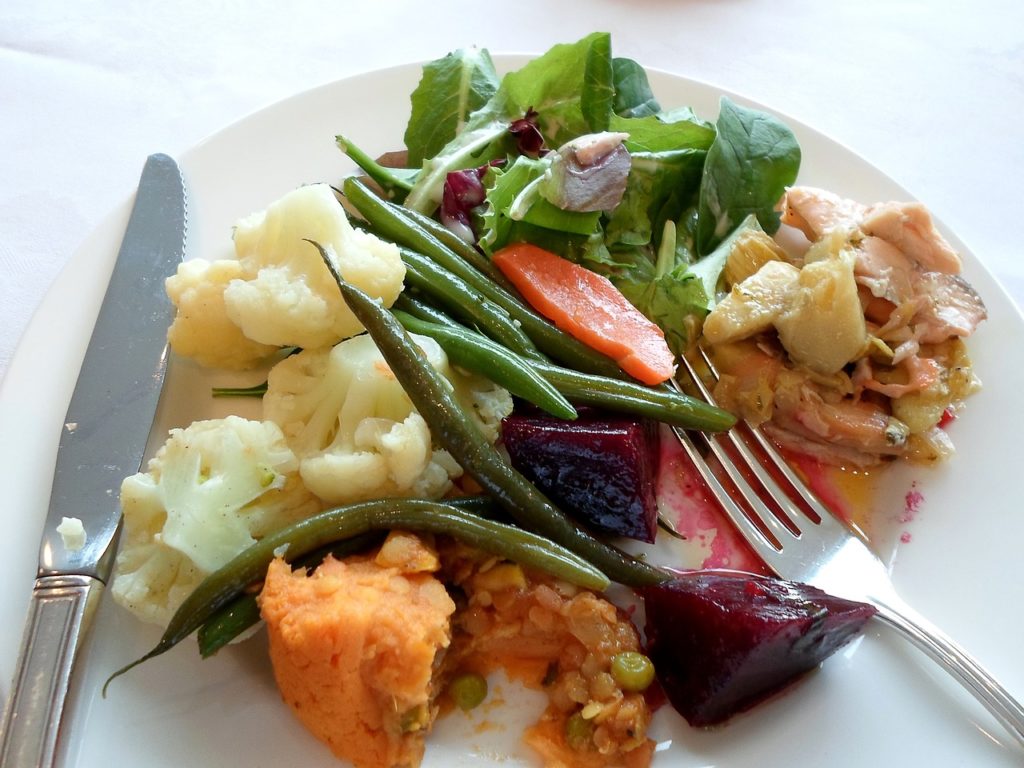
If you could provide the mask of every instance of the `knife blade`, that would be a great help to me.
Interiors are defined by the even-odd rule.
[[[167,361],[166,333],[175,311],[164,290],[164,279],[174,273],[184,254],[186,234],[186,189],[176,161],[164,154],[153,154],[146,161],[122,243],[90,339],[61,434],[48,512],[40,546],[39,562],[10,698],[5,711],[0,742],[0,766],[54,766],[59,732],[73,668],[100,595],[110,575],[120,520],[118,495],[122,479],[139,471],[162,388]],[[65,518],[80,520],[86,533],[83,547],[68,546],[58,528]]]

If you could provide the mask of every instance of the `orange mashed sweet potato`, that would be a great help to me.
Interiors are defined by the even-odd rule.
[[[417,554],[406,547],[397,563],[381,565],[369,557],[353,557],[341,562],[329,556],[309,577],[303,568],[294,572],[280,558],[271,563],[260,598],[261,613],[267,624],[272,665],[281,696],[302,723],[336,755],[360,768],[394,768],[419,765],[424,748],[423,738],[435,714],[434,670],[450,641],[450,617],[456,608],[442,583],[423,566],[437,563],[431,552]]]
[[[610,672],[614,655],[641,649],[637,632],[627,616],[600,596],[441,538],[435,547],[410,534],[392,533],[378,552],[341,561],[329,558],[310,575],[279,560],[271,564],[259,602],[268,628],[271,658],[281,695],[302,723],[338,756],[361,768],[418,767],[424,751],[424,739],[444,701],[443,687],[455,673],[476,672],[485,675],[500,667],[527,686],[546,691],[549,706],[523,737],[548,768],[647,768],[655,745],[645,736],[651,713],[642,693],[623,690]]]

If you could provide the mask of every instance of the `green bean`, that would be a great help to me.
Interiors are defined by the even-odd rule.
[[[356,179],[347,179],[344,186],[345,195],[352,203],[382,235],[401,243],[419,243],[406,246],[415,249],[422,247],[424,255],[432,259],[504,310],[519,324],[541,352],[565,364],[582,371],[617,378],[629,378],[612,359],[594,350],[558,328],[531,308],[514,289],[505,288],[508,284],[504,277],[498,280],[492,276],[496,268],[488,259],[489,269],[483,270],[447,253],[424,246],[428,234],[411,218],[404,218],[393,209],[404,210],[397,206],[390,206],[370,191]]]
[[[572,402],[641,417],[649,418],[673,426],[711,432],[728,430],[736,423],[736,417],[727,411],[667,387],[649,387],[637,382],[585,374],[538,360],[528,360],[535,371]]]
[[[520,326],[540,351],[549,357],[563,364],[587,373],[621,379],[632,380],[629,374],[625,373],[614,360],[584,344],[560,329],[513,296],[507,294],[503,296],[488,296],[493,302],[506,310],[514,320],[519,322]]]
[[[529,366],[541,379],[569,402],[651,419],[673,426],[710,432],[725,431],[736,423],[735,415],[668,387],[648,387],[637,382],[582,373],[535,358],[516,357],[512,354],[515,360]],[[457,365],[487,375],[492,371],[482,369],[471,360],[455,359],[438,327],[453,329],[461,338],[452,345],[465,346],[482,343],[495,347],[495,354],[500,347],[481,335],[461,325],[439,310],[403,292],[392,306],[403,314],[396,313],[403,325],[411,332],[435,338]],[[263,396],[268,384],[264,383],[247,388],[213,388],[214,397],[239,396]],[[551,411],[526,393],[510,386],[510,378],[493,379],[511,392],[562,418],[575,418],[561,407]],[[511,370],[501,370],[500,375],[510,377],[520,375]]]
[[[500,508],[491,496],[484,494],[474,494],[465,496],[453,497],[444,499],[444,504],[468,511],[478,516],[493,520],[500,516]]]
[[[171,619],[162,637],[151,651],[112,674],[103,686],[104,693],[112,680],[140,664],[169,650],[194,632],[253,583],[263,578],[270,563],[279,555],[296,558],[331,543],[376,530],[403,530],[450,535],[478,549],[549,573],[558,578],[588,589],[603,590],[610,584],[607,576],[580,556],[534,533],[481,517],[451,504],[417,499],[384,499],[332,509],[298,522],[269,535],[249,547],[222,567],[205,578],[185,600]]]
[[[266,394],[267,387],[267,383],[265,379],[263,382],[247,387],[215,387],[211,388],[211,396],[215,398],[224,397],[261,397]],[[301,347],[285,347],[281,350],[284,357],[289,357],[302,351]]]
[[[377,347],[430,429],[433,438],[452,455],[455,460],[525,528],[536,531],[569,550],[587,559],[610,578],[628,586],[638,586],[659,583],[669,577],[666,572],[632,558],[621,551],[595,538],[578,527],[531,483],[511,466],[484,436],[477,425],[459,405],[451,391],[450,383],[428,363],[422,352],[393,315],[358,289],[343,280],[326,252],[321,247],[321,254],[336,280],[346,303],[376,343]]]
[[[507,279],[488,258],[439,223],[420,213],[383,200],[358,179],[350,176],[343,184],[343,192],[346,198],[372,226],[378,233],[398,244],[422,253],[446,268],[465,278],[464,272],[475,272],[486,276],[490,280],[508,290],[513,290]]]
[[[468,329],[451,327],[422,321],[402,311],[391,309],[394,315],[408,331],[431,337],[443,348],[450,361],[455,365],[482,375],[519,397],[562,419],[571,420],[577,418],[577,411],[556,388],[526,363],[525,359],[485,337]]]
[[[465,241],[441,223],[430,217],[418,211],[400,206],[395,206],[401,214],[405,216],[415,225],[419,226],[467,263],[492,280],[498,285],[507,290],[515,292],[514,286],[486,255],[480,251],[472,244]]]
[[[704,431],[721,431],[732,427],[737,419],[728,412],[682,393],[666,388],[652,388],[636,382],[585,374],[540,360],[514,357],[514,362],[528,366],[569,401],[654,420],[673,426]],[[491,342],[480,335],[457,324],[441,312],[419,304],[419,317],[399,311],[394,314],[408,331],[435,338],[450,356],[448,337],[459,335],[458,345],[468,345]],[[467,360],[462,366],[474,370],[475,361]],[[438,318],[434,323],[425,318]],[[486,376],[487,370],[479,370]]]
[[[419,171],[415,169],[394,169],[383,166],[344,136],[339,134],[336,138],[336,145],[351,159],[375,182],[380,186],[389,199],[403,200],[412,188],[414,175]]]
[[[216,398],[227,397],[262,397],[267,392],[267,381],[248,387],[213,387],[211,390],[211,395]]]
[[[422,321],[448,327],[465,328],[442,311],[434,306],[415,297],[409,292],[402,291],[392,305],[392,309],[402,311]]]
[[[408,285],[431,297],[471,325],[478,326],[492,338],[514,351],[535,357],[540,354],[531,340],[513,320],[505,310],[492,303],[465,282],[420,254],[406,249],[401,249],[401,255],[406,267],[406,281]]]
[[[259,620],[259,612],[256,608],[255,593],[244,592],[217,612],[198,629],[198,641],[201,655],[205,658],[213,654]],[[384,539],[384,533],[375,531],[325,545],[289,562],[294,566],[312,570],[321,563],[328,554],[340,559],[378,546]],[[470,495],[444,500],[446,505],[464,510],[488,519],[495,519],[500,511],[492,498],[484,495]]]
[[[241,594],[205,622],[198,630],[197,639],[201,657],[208,658],[260,621],[260,610],[255,592]]]

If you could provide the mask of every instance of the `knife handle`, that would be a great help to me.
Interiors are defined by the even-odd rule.
[[[82,645],[103,588],[102,582],[87,576],[45,576],[37,578],[31,599],[11,695],[4,717],[0,747],[0,768],[48,768],[55,764],[61,722],[75,660]]]

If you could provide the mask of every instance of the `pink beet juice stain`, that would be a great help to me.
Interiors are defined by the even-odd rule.
[[[767,574],[768,572],[757,556],[724,515],[695,468],[674,437],[666,428],[661,433],[657,497],[662,511],[670,515],[679,534],[704,546],[709,552],[700,566],[704,568],[726,568]]]
[[[728,520],[673,435],[667,429],[662,431],[660,463],[657,492],[660,508],[675,522],[676,530],[686,538],[701,545],[708,553],[700,566],[706,568],[727,568],[763,573],[769,573],[757,556]],[[875,476],[871,472],[827,465],[802,454],[785,452],[786,458],[803,480],[836,515],[867,535],[878,526],[871,518]],[[914,519],[924,499],[915,481],[906,495],[899,522],[904,525]],[[896,544],[894,531],[874,543],[885,551]],[[904,530],[899,536],[899,543],[908,543],[911,535]]]
[[[923,495],[918,489],[916,480],[914,481],[904,497],[904,507],[897,521],[903,525],[909,524],[915,520],[919,512],[924,499]],[[901,544],[907,544],[912,540],[912,536],[909,531],[903,530],[900,535],[899,540]]]
[[[916,481],[911,484],[911,487],[905,495],[904,500],[904,507],[899,519],[899,523],[910,523],[915,519],[919,511],[924,498],[922,493],[917,488]]]

